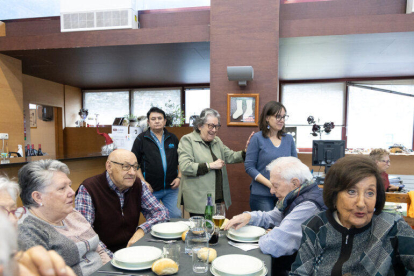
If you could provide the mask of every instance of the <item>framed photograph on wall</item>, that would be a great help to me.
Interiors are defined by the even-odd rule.
[[[227,126],[258,126],[259,114],[259,94],[227,94]]]
[[[37,128],[37,122],[36,109],[30,109],[29,112],[30,124],[30,128]]]

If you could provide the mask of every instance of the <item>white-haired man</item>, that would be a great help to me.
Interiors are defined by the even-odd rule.
[[[226,230],[232,227],[238,229],[247,224],[268,228],[273,228],[270,232],[259,239],[259,247],[263,253],[272,255],[273,259],[272,266],[272,275],[287,275],[294,260],[301,241],[302,233],[301,224],[314,215],[321,211],[326,209],[323,200],[322,191],[312,180],[312,176],[308,167],[295,157],[280,157],[270,163],[267,167],[270,172],[270,181],[272,184],[271,193],[276,195],[278,199],[276,206],[272,211],[264,212],[260,211],[248,212],[233,217],[225,227]]]

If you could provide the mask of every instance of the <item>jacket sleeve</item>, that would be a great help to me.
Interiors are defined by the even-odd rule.
[[[189,176],[193,176],[193,177],[197,176],[197,174],[199,163],[196,163],[195,160],[194,155],[191,138],[187,135],[186,135],[181,138],[178,148],[178,154],[180,170],[184,175]]]
[[[301,244],[299,249],[295,260],[291,268],[290,276],[298,276],[313,275],[315,258],[316,256],[316,250],[315,246],[316,240],[316,233],[305,224],[302,224],[302,237]]]
[[[223,143],[219,138],[219,141],[220,145],[223,150],[224,158],[225,163],[228,164],[239,163],[243,162],[242,151],[237,151],[237,152],[230,149],[226,146]]]
[[[19,250],[23,250],[23,251],[27,250],[32,247],[38,245],[43,246],[46,250],[50,250],[53,248],[50,248],[49,243],[50,238],[48,232],[38,228],[31,224],[22,223],[18,228],[18,242]]]
[[[141,165],[142,163],[142,158],[141,154],[142,148],[142,137],[138,136],[137,137],[134,142],[133,146],[131,150],[135,155],[137,159],[138,164]]]
[[[397,225],[398,233],[396,236],[398,240],[398,249],[401,260],[406,270],[414,272],[414,232],[408,224],[402,218],[397,221]]]
[[[257,169],[257,165],[260,148],[259,143],[259,141],[256,134],[251,138],[251,140],[246,153],[245,168],[246,173],[253,179],[257,179],[256,178],[260,173]],[[257,134],[260,135],[262,134]]]

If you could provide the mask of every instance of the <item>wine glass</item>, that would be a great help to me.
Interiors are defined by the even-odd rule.
[[[223,225],[225,218],[226,207],[224,203],[216,203],[215,207],[215,211],[213,217],[213,221],[216,227],[220,228]],[[221,237],[224,235],[221,230],[219,236]]]

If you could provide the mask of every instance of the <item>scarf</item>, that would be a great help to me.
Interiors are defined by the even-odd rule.
[[[277,209],[281,212],[283,213],[283,212],[293,201],[299,194],[301,190],[302,190],[305,188],[313,185],[315,181],[314,179],[310,180],[312,181],[306,180],[297,188],[288,193],[283,199],[278,200],[278,201],[276,204]]]

